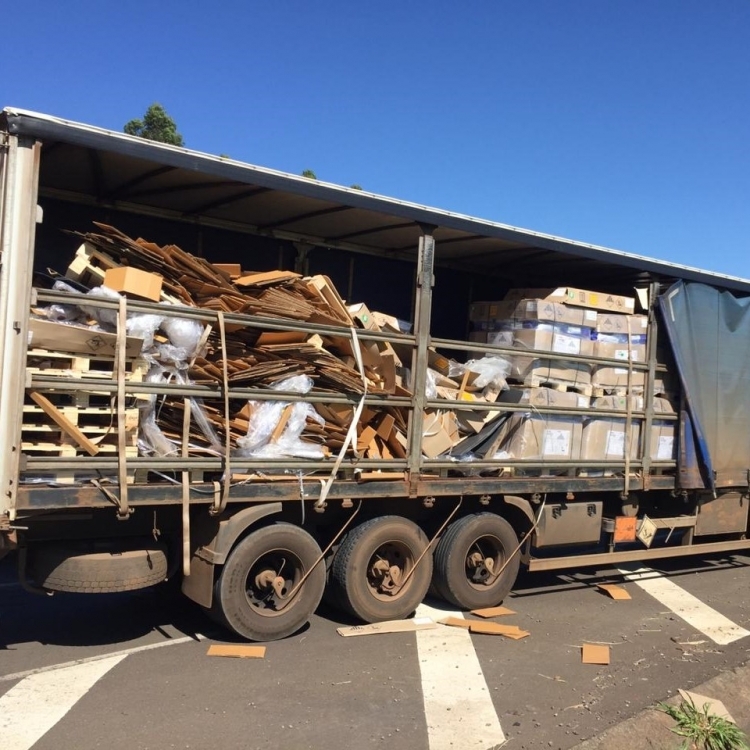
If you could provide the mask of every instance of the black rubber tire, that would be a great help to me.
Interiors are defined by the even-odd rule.
[[[397,545],[408,552],[408,565],[405,572],[413,565],[428,545],[428,539],[416,524],[399,516],[385,516],[364,522],[346,534],[334,558],[330,573],[331,594],[343,609],[352,615],[368,623],[405,618],[412,613],[425,597],[432,577],[433,562],[431,551],[424,555],[402,590],[392,596],[377,593],[368,576],[371,562],[376,552],[386,545]]]
[[[499,605],[510,592],[516,580],[520,564],[520,552],[516,552],[506,566],[509,557],[518,547],[518,537],[512,526],[502,517],[492,513],[478,513],[463,517],[450,525],[436,546],[434,558],[433,590],[448,602],[462,609],[474,609]],[[499,568],[506,565],[501,574],[489,585],[472,582],[467,566],[467,558],[474,545],[483,538],[497,556],[495,563]]]
[[[273,604],[269,607],[253,601],[248,593],[248,578],[255,572],[275,559],[284,559],[286,571],[294,576],[288,583],[292,588],[321,556],[320,547],[310,534],[295,525],[280,522],[254,531],[247,536],[231,551],[214,588],[214,602],[210,612],[212,617],[243,638],[255,641],[269,641],[281,639],[296,632],[305,625],[320,603],[325,585],[325,567],[322,560],[314,569],[292,600],[277,610]]]
[[[89,548],[81,546],[48,546],[30,547],[28,551],[28,575],[40,587],[53,591],[80,593],[109,593],[136,590],[155,585],[166,579],[168,567],[166,546],[150,540],[144,548],[118,551],[92,552]]]

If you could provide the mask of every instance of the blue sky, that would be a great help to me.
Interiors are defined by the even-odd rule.
[[[194,0],[108,3],[40,0],[32,5],[11,4],[4,12],[2,105],[31,109],[117,130],[158,100],[174,118],[189,147],[295,173],[310,167],[322,179],[496,221],[750,278],[750,3],[746,0],[501,0],[466,3],[417,0],[363,4],[337,0],[199,3]]]

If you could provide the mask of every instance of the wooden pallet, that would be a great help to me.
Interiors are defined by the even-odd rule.
[[[110,436],[116,438],[118,425],[116,413],[108,407],[84,407],[68,406],[57,409],[69,423],[77,427],[80,432],[101,448],[101,440],[106,440]],[[26,442],[51,441],[62,441],[67,434],[59,425],[54,423],[40,407],[26,404],[23,408],[22,441]],[[139,421],[139,410],[135,408],[125,409],[125,433],[127,445],[136,445]]]
[[[88,356],[81,354],[72,354],[41,349],[30,349],[27,354],[27,372],[34,376],[49,378],[79,379],[83,378],[112,380],[114,376],[114,359]],[[126,381],[131,382],[142,382],[149,369],[149,363],[144,359],[139,357],[126,362]]]
[[[63,436],[59,441],[51,442],[36,440],[23,440],[22,445],[22,453],[29,456],[50,457],[64,457],[68,458],[80,456],[84,457],[88,455],[77,443],[67,436]],[[116,443],[109,443],[103,442],[98,444],[99,455],[113,455],[117,453],[118,447]],[[138,454],[138,448],[135,443],[126,447],[126,458],[136,458]]]

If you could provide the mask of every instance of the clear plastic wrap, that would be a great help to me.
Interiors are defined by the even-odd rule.
[[[251,401],[252,413],[249,421],[247,435],[237,440],[238,448],[237,455],[244,457],[262,457],[266,458],[292,456],[306,458],[321,458],[325,455],[322,447],[300,440],[308,417],[321,424],[325,421],[309,403],[301,402],[296,403],[267,401],[261,402]],[[298,375],[283,380],[273,385],[272,390],[306,394],[312,389],[313,383],[312,379],[305,375]],[[269,442],[286,409],[291,406],[291,411],[288,420],[280,436],[273,443]]]
[[[154,344],[154,335],[156,331],[162,324],[164,317],[156,314],[137,314],[128,316],[125,329],[129,335],[144,339],[143,350],[146,352],[152,348]]]
[[[154,454],[158,456],[176,455],[179,451],[179,446],[164,435],[156,420],[157,394],[152,394],[144,404],[139,407],[139,454]],[[168,382],[168,377],[164,368],[155,363],[150,369],[145,378],[145,382],[150,383]]]
[[[82,304],[79,304],[80,309],[88,316],[111,330],[116,330],[118,315],[118,310]],[[87,297],[114,300],[119,300],[121,297],[120,293],[103,286],[91,288],[87,293]]]
[[[426,372],[425,394],[427,399],[433,400],[438,398],[438,395],[436,381],[436,373],[432,370],[428,368]]]
[[[464,366],[465,369],[477,374],[478,376],[473,383],[473,386],[477,388],[490,388],[494,390],[506,390],[508,386],[506,381],[511,369],[510,363],[506,358],[495,356],[486,356],[481,359],[468,361]]]
[[[161,325],[161,329],[168,337],[170,344],[185,351],[186,352],[185,359],[193,357],[197,352],[203,332],[204,328],[203,324],[195,320],[176,317],[163,317]]]

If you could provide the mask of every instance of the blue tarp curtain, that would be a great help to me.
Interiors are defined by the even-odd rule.
[[[698,283],[678,282],[659,298],[660,308],[680,377],[692,428],[692,437],[707,485],[712,489],[730,486],[747,486],[750,478],[750,298],[736,298],[729,292]],[[688,437],[683,429],[683,438]],[[684,444],[680,452],[685,453]]]

